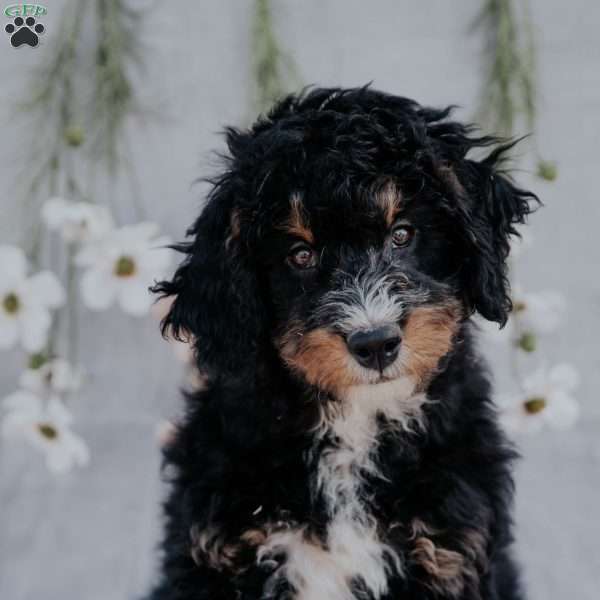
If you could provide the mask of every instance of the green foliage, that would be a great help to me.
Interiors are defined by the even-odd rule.
[[[97,46],[95,50],[95,84],[91,126],[93,130],[97,153],[100,158],[105,160],[110,170],[114,172],[117,167],[119,139],[123,132],[124,124],[128,115],[136,111],[138,107],[129,70],[134,65],[141,65],[142,59],[139,35],[141,14],[129,8],[125,0],[95,0],[96,8]]]
[[[266,112],[274,101],[299,84],[299,79],[296,66],[293,60],[281,47],[274,30],[271,0],[255,0],[252,35],[252,64],[254,88],[254,104],[258,112]]]
[[[482,10],[473,25],[473,29],[482,30],[486,38],[485,53],[485,74],[477,119],[487,128],[497,134],[510,138],[522,127],[530,134],[534,132],[537,113],[536,64],[535,39],[529,7],[529,0],[485,0]],[[539,157],[536,174],[542,179],[553,182],[557,176],[557,165]]]
[[[557,177],[557,167],[555,163],[550,161],[540,159],[537,166],[537,175],[538,177],[547,181],[554,181]]]
[[[32,126],[33,139],[27,164],[31,166],[27,175],[30,186],[25,192],[28,202],[27,215],[32,222],[24,237],[29,243],[28,253],[34,264],[39,263],[41,242],[40,207],[42,200],[60,194],[71,200],[94,201],[88,182],[97,165],[104,166],[110,175],[114,176],[120,164],[120,149],[125,133],[126,120],[138,107],[132,76],[133,67],[142,67],[140,47],[141,13],[130,8],[126,0],[67,0],[59,19],[61,27],[52,44],[41,55],[41,64],[33,70],[30,83],[20,108]],[[70,359],[75,359],[77,338],[74,248],[66,249],[66,270],[68,301],[62,315],[66,320]],[[47,354],[52,353],[60,322],[54,319]]]
[[[527,0],[518,0],[521,10],[520,16],[517,12],[514,0],[486,0],[483,8],[473,27],[483,30],[486,38],[486,63],[482,97],[480,102],[479,119],[497,133],[509,137],[514,134],[518,117],[523,116],[527,127],[533,131],[536,114],[535,57],[533,34]]]
[[[61,29],[57,34],[54,42],[44,53],[42,63],[32,72],[31,83],[20,106],[29,121],[34,123],[32,130],[36,143],[32,145],[31,163],[37,167],[28,176],[31,185],[26,195],[31,198],[64,193],[73,198],[92,200],[78,180],[76,165],[86,160],[102,164],[114,174],[118,163],[120,142],[124,134],[125,120],[138,108],[131,76],[132,67],[141,65],[139,33],[141,14],[130,9],[124,0],[70,0],[65,3],[60,19]],[[34,204],[30,214],[39,214]]]

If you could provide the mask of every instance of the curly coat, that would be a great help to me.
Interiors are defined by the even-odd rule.
[[[538,199],[515,185],[501,167],[508,145],[474,134],[474,128],[450,120],[451,109],[437,110],[368,88],[318,89],[282,100],[249,130],[228,129],[226,167],[216,179],[203,212],[190,230],[191,241],[177,247],[186,256],[172,279],[158,284],[154,291],[176,298],[163,324],[164,332],[193,341],[198,366],[208,381],[204,389],[186,395],[186,413],[164,455],[171,479],[160,580],[151,596],[153,600],[296,598],[303,600],[403,599],[519,600],[522,596],[511,552],[512,448],[497,425],[487,372],[474,347],[472,313],[503,325],[511,308],[506,262],[515,224],[522,223]],[[355,334],[383,330],[394,332],[392,347],[373,364],[370,350],[352,346]],[[471,159],[472,150],[493,147],[485,158]]]

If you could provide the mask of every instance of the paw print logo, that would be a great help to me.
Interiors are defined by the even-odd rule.
[[[23,45],[28,45],[35,48],[39,42],[39,35],[45,31],[45,27],[41,23],[37,23],[34,17],[30,16],[24,19],[18,15],[11,23],[7,24],[5,28],[6,33],[11,35],[10,40],[12,46],[16,48]]]

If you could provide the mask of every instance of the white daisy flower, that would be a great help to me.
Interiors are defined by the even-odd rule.
[[[0,430],[3,435],[10,438],[22,437],[33,446],[45,454],[46,462],[49,469],[57,473],[66,472],[76,466],[85,466],[90,460],[89,450],[83,439],[71,430],[72,416],[57,396],[51,396],[46,402],[29,390],[19,390],[5,398],[3,402],[3,407],[6,412],[0,426]]]
[[[560,364],[547,371],[543,366],[523,381],[523,395],[502,398],[499,403],[501,411],[500,418],[507,430],[517,433],[535,433],[546,426],[557,429],[566,429],[572,426],[577,421],[580,411],[578,403],[572,395],[579,383],[579,376],[575,368],[567,364]]]
[[[28,352],[39,352],[45,344],[51,323],[51,309],[56,309],[64,303],[65,293],[59,281],[51,271],[42,271],[27,277],[28,266],[24,252],[16,246],[0,245],[0,349],[10,349],[19,341]]]
[[[34,393],[41,396],[45,396],[51,394],[67,394],[76,391],[81,387],[82,381],[82,375],[80,371],[76,369],[67,361],[61,358],[55,358],[44,362],[36,368],[28,368],[21,374],[19,382],[21,387]]]
[[[42,218],[49,229],[59,231],[63,239],[68,242],[86,242],[100,239],[112,229],[113,223],[111,215],[105,207],[86,202],[71,202],[61,198],[51,198],[45,202],[42,208]]]
[[[141,223],[114,230],[97,243],[86,245],[79,253],[76,260],[79,265],[86,268],[81,280],[81,292],[83,300],[87,307],[93,310],[105,310],[116,302],[125,312],[138,316],[146,314],[154,301],[148,289],[155,279],[165,275],[171,260],[171,251],[163,246],[169,243],[166,237],[157,237],[158,226],[152,223]]]
[[[566,303],[564,297],[558,292],[551,290],[527,293],[523,292],[519,287],[515,286],[513,294],[513,312],[504,328],[500,329],[497,323],[493,323],[482,319],[477,319],[480,329],[488,340],[498,343],[506,343],[513,342],[524,350],[529,351],[535,350],[537,336],[549,334],[557,329],[564,317],[566,310]]]
[[[547,334],[551,333],[557,329],[563,319],[566,308],[566,303],[564,297],[558,292],[552,290],[548,290],[537,292],[525,293],[517,289],[513,301],[513,310],[519,321],[521,331],[536,334]]]

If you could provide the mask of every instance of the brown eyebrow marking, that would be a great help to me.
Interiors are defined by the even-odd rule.
[[[291,235],[297,236],[312,245],[315,243],[315,238],[310,226],[307,214],[303,207],[301,198],[299,194],[293,194],[290,199],[291,211],[287,220],[281,228]]]
[[[375,191],[375,204],[382,210],[385,221],[388,227],[392,226],[400,210],[401,206],[402,196],[401,192],[394,182],[388,180],[378,186],[378,187]]]

